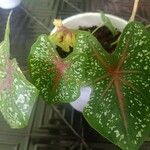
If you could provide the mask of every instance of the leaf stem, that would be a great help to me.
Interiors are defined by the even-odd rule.
[[[91,35],[92,34],[93,34],[99,29],[103,26],[103,24],[98,26],[92,31]]]
[[[112,43],[111,42],[111,46],[112,46],[118,43],[121,36],[121,34],[117,39],[117,40]]]
[[[8,54],[6,54],[8,59],[9,57],[10,59],[10,36],[9,38],[10,32],[10,19],[12,12],[12,10],[11,10],[8,16],[6,26],[4,38],[4,40],[7,44],[8,49],[7,47],[6,51],[8,51],[6,53]]]
[[[130,18],[129,21],[130,22],[135,20],[135,18],[138,7],[140,0],[134,0],[134,3],[132,13]]]
[[[10,32],[10,18],[12,13],[12,9],[9,14],[7,19],[7,23],[5,31],[5,35],[4,39],[8,41],[9,40],[9,36],[8,36]]]
[[[144,27],[146,28],[150,28],[150,24],[149,24]]]
[[[112,46],[118,43],[118,39],[112,43],[111,42],[111,46]]]

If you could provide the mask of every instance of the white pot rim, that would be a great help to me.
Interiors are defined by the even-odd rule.
[[[74,20],[72,19],[79,18],[89,16],[93,16],[93,17],[101,15],[99,14],[101,13],[93,12],[85,12],[87,13],[82,13],[71,16],[63,20],[63,22],[64,24],[68,22]],[[114,19],[121,20],[122,20],[122,23],[123,21],[126,25],[127,21],[117,16],[109,14],[106,14],[107,17],[110,17]]]
[[[84,12],[86,13],[82,13],[74,15],[73,15],[67,18],[62,20],[62,22],[64,25],[65,27],[66,24],[71,22],[76,19],[81,19],[85,17],[90,17],[88,16],[93,17],[100,17],[100,13],[96,12]],[[121,23],[125,25],[129,22],[124,19],[114,15],[110,14],[105,14],[106,16],[112,20],[117,20],[115,21],[123,22]],[[56,27],[53,27],[55,28],[51,31],[51,35],[52,34],[56,32]]]

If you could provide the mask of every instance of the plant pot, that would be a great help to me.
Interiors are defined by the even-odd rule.
[[[7,9],[11,9],[16,7],[20,4],[22,0],[0,0],[0,8]]]
[[[88,27],[94,26],[98,26],[102,24],[103,24],[100,13],[85,13],[81,14],[75,15],[63,20],[63,25],[71,29],[78,29],[80,25],[81,26]],[[90,95],[92,91],[90,87],[81,87],[80,92],[80,97],[73,102],[70,103],[72,107],[78,111],[82,112],[84,107],[85,107],[88,102],[90,98]],[[109,18],[113,25],[115,27],[120,31],[122,32],[127,23],[127,21],[116,16],[110,15],[111,14],[107,14],[105,15]],[[51,34],[55,32],[56,32],[56,28],[54,28],[51,33]]]

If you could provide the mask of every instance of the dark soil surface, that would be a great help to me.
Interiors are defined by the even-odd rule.
[[[118,34],[114,36],[113,35],[110,31],[106,26],[103,26],[101,27],[93,34],[102,45],[105,50],[109,53],[111,53],[115,50],[116,46],[116,44],[112,45],[111,44],[117,40],[121,33],[120,32],[116,33]],[[84,27],[80,27],[80,30],[88,31],[92,33],[97,27],[98,26],[94,26],[92,27],[88,27],[90,28]]]
[[[117,35],[113,36],[109,29],[105,26],[100,27],[94,34],[93,34],[102,45],[105,50],[109,53],[112,53],[115,49],[116,48],[116,44],[112,45],[111,44],[117,40],[121,33],[119,31]],[[63,58],[67,57],[73,50],[72,46],[71,48],[70,46],[70,51],[69,53],[62,51],[62,50],[58,45],[57,48],[56,48],[59,55]],[[81,30],[88,31],[92,33],[97,27],[98,26],[95,26],[91,27],[80,27],[79,29]]]
[[[72,46],[71,48],[70,46],[70,52],[67,52],[63,51],[61,47],[57,46],[56,49],[60,57],[63,58],[67,57],[73,50]]]

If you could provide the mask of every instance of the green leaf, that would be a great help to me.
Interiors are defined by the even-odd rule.
[[[92,127],[109,140],[124,150],[137,150],[144,140],[147,135],[148,137],[150,130],[150,103],[149,99],[150,95],[150,72],[149,68],[150,54],[148,50],[150,46],[150,35],[141,24],[134,22],[128,24],[123,32],[116,50],[113,54],[108,54],[97,40],[90,33],[82,31],[77,31],[75,41],[73,52],[64,59],[60,58],[56,51],[56,46],[47,35],[41,35],[33,46],[32,46],[29,58],[30,69],[33,82],[38,88],[40,92],[49,103],[68,102],[75,100],[79,97],[81,87],[91,87],[92,91],[88,105],[85,108],[83,114],[86,119]]]
[[[104,13],[105,12],[101,12],[101,17],[104,24],[111,32],[114,36],[117,34],[117,30],[116,29],[112,24],[110,20]]]
[[[18,66],[18,65],[15,59],[11,60],[9,59],[10,57],[10,43],[9,39],[10,25],[9,21],[10,19],[10,15],[9,15],[6,28],[4,41],[0,43],[0,110],[4,117],[8,123],[12,128],[22,128],[26,126],[27,126],[31,112],[37,96],[38,94],[38,90],[29,82],[28,82]]]
[[[150,103],[149,99],[150,95],[150,69],[150,54],[149,50],[150,44],[150,36],[148,32],[144,28],[141,24],[133,22],[128,24],[123,32],[118,46],[116,50],[113,54],[118,62],[114,65],[111,68],[108,72],[110,75],[110,79],[101,80],[94,85],[93,90],[90,101],[88,105],[84,111],[84,115],[90,125],[94,128],[106,138],[120,147],[124,150],[137,150],[144,140],[149,134],[150,130]]]
[[[70,70],[70,73],[66,73],[69,68],[70,68],[72,64],[66,60],[64,60],[58,56],[57,52],[55,51],[55,47],[49,39],[50,38],[46,35],[41,35],[38,39],[36,43],[32,46],[31,51],[29,57],[30,70],[33,81],[33,82],[37,87],[40,91],[40,92],[48,102],[55,102],[55,103],[63,101],[64,102],[68,102],[73,101],[78,95],[79,97],[79,92],[78,90],[80,83],[77,84],[78,80],[74,80],[74,69]],[[74,61],[76,64],[76,60],[79,58],[74,58]],[[65,89],[67,92],[64,93]]]

